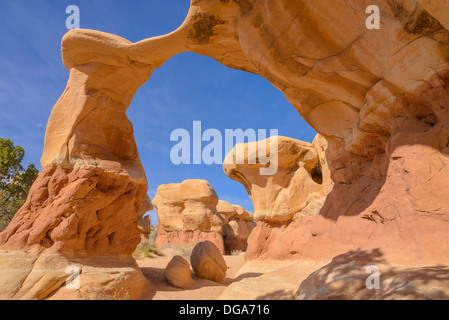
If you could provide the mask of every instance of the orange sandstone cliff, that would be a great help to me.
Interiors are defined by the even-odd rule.
[[[146,196],[147,183],[134,140],[132,126],[126,116],[126,111],[136,90],[147,81],[153,71],[175,54],[188,51],[209,56],[229,67],[261,75],[282,91],[299,113],[328,143],[327,154],[330,175],[334,186],[318,214],[298,217],[279,233],[268,224],[259,231],[262,248],[248,257],[252,259],[300,259],[327,263],[337,256],[352,252],[351,259],[371,261],[382,257],[382,262],[418,268],[449,264],[449,203],[447,196],[449,189],[449,95],[449,19],[447,0],[376,0],[381,12],[381,29],[369,30],[365,27],[366,9],[374,1],[288,0],[192,0],[189,13],[182,27],[170,34],[133,43],[119,37],[92,30],[71,30],[62,41],[63,62],[70,72],[67,88],[55,106],[49,119],[41,163],[43,170],[31,190],[27,201],[0,237],[0,298],[29,298],[42,299],[69,295],[64,285],[67,265],[78,265],[86,282],[80,286],[123,286],[133,298],[142,297],[146,281],[131,255],[139,240],[137,217]],[[312,280],[297,296],[315,298]]]

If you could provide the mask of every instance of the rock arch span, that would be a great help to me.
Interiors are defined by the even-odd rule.
[[[132,43],[120,37],[91,30],[72,30],[62,40],[63,62],[70,72],[67,88],[55,106],[48,122],[42,161],[43,170],[33,187],[26,203],[0,237],[0,298],[40,299],[70,295],[64,287],[67,265],[79,265],[87,282],[110,288],[123,286],[134,299],[145,292],[146,281],[130,254],[139,240],[136,218],[146,194],[147,183],[126,111],[136,90],[147,81],[152,72],[175,54],[186,51],[210,56],[229,67],[261,75],[282,91],[303,118],[327,139],[329,167],[335,186],[319,215],[296,220],[280,235],[272,235],[269,245],[264,244],[248,254],[250,258],[288,258],[292,249],[284,247],[286,238],[294,248],[295,258],[327,261],[336,255],[355,249],[380,249],[391,261],[416,266],[447,262],[449,221],[448,182],[449,143],[447,82],[449,77],[449,18],[446,1],[428,0],[378,0],[382,15],[381,30],[365,30],[365,10],[371,1],[312,1],[192,0],[190,10],[184,24],[171,34]],[[267,225],[253,239],[270,237],[270,229]]]

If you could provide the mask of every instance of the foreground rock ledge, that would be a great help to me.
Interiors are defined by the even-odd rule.
[[[66,267],[74,265],[81,269],[81,295],[97,290],[112,294],[121,288],[131,297],[138,297],[148,284],[131,255],[140,240],[137,218],[147,191],[147,183],[145,173],[141,165],[133,135],[133,128],[125,113],[136,90],[150,77],[152,67],[130,60],[123,51],[129,42],[118,37],[91,31],[80,31],[66,35],[62,43],[64,62],[70,71],[70,77],[65,91],[55,106],[48,122],[44,151],[41,162],[43,169],[30,191],[28,199],[7,228],[0,235],[0,298],[12,298],[35,299],[68,297],[76,298],[74,290],[70,291],[65,288],[65,281],[71,273],[66,273]]]
[[[449,15],[445,0],[380,0],[376,3],[382,12],[382,30],[367,30],[365,26],[367,1],[249,0],[234,1],[194,0],[184,24],[173,33],[133,44],[117,36],[86,30],[71,31],[63,38],[63,61],[71,73],[67,89],[55,106],[48,124],[42,163],[43,171],[33,187],[26,203],[0,237],[1,262],[0,277],[0,298],[43,298],[55,296],[62,284],[58,277],[34,277],[39,270],[53,271],[55,264],[46,256],[55,254],[71,263],[83,261],[83,266],[100,266],[111,257],[125,270],[114,284],[133,290],[145,280],[135,267],[129,272],[131,249],[139,240],[136,217],[145,198],[147,184],[125,112],[137,88],[147,80],[151,73],[173,55],[185,51],[207,55],[229,67],[261,75],[282,91],[303,118],[327,140],[329,169],[335,185],[318,216],[294,219],[281,233],[272,234],[269,226],[261,230],[260,238],[271,243],[253,258],[304,259],[329,263],[335,256],[355,250],[380,250],[385,261],[415,268],[449,264],[449,200],[449,124]],[[104,272],[117,276],[109,267]],[[135,273],[142,281],[132,281]],[[97,285],[102,286],[106,283],[99,278]]]

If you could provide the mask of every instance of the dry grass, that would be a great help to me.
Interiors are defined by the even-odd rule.
[[[151,258],[155,256],[163,256],[163,254],[158,248],[153,240],[149,239],[143,239],[136,248],[134,252],[133,253],[134,258],[138,258],[142,257]]]
[[[172,249],[173,249],[180,253],[178,254],[189,260],[190,260],[190,257],[194,247],[195,247],[196,243],[193,243],[189,244],[177,242],[178,243],[172,243],[166,244],[161,247],[161,250]]]

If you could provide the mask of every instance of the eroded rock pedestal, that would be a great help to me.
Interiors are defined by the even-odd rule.
[[[265,140],[236,146],[227,156],[223,165],[225,173],[231,178],[243,184],[253,202],[255,210],[253,218],[257,221],[262,221],[274,224],[289,224],[295,217],[317,215],[321,209],[328,192],[332,189],[332,183],[329,176],[326,159],[319,157],[318,151],[313,144],[285,137],[275,137]],[[266,149],[269,154],[267,161],[274,167],[275,173],[264,176],[262,169],[266,168],[268,164],[263,164],[258,156],[264,153]],[[322,137],[318,136],[316,141],[322,141]],[[263,151],[261,145],[267,145]],[[239,149],[244,151],[239,155]],[[323,177],[322,171],[327,174]]]
[[[217,215],[216,208],[218,201],[218,197],[210,184],[204,180],[195,180],[191,179],[180,183],[168,184],[159,186],[156,194],[153,200],[158,216],[158,235],[156,241],[156,246],[161,247],[168,243],[195,244],[199,242],[208,240],[214,243],[223,254],[224,250],[223,240],[221,235],[222,223]]]
[[[248,239],[251,233],[256,226],[253,214],[242,207],[238,205],[232,205],[225,201],[220,201],[219,205],[217,205],[217,210],[218,214],[224,217],[223,229],[222,234],[227,254],[232,254],[241,251],[246,251],[248,244]]]
[[[0,298],[47,298],[60,292],[67,275],[62,272],[68,264],[80,264],[84,274],[110,274],[113,279],[95,281],[98,285],[119,286],[138,291],[143,278],[130,254],[140,238],[135,219],[146,194],[146,181],[132,136],[132,129],[125,112],[135,91],[146,81],[153,70],[177,53],[189,51],[210,56],[226,66],[263,76],[282,92],[303,117],[328,143],[327,157],[330,175],[335,184],[318,215],[297,217],[281,233],[272,234],[267,227],[261,239],[265,244],[252,259],[296,259],[321,264],[330,263],[334,257],[350,252],[375,252],[382,255],[383,263],[416,269],[449,264],[449,203],[447,199],[449,168],[449,16],[446,0],[376,0],[381,13],[381,29],[366,29],[366,9],[372,1],[244,0],[194,0],[184,24],[173,33],[133,44],[119,37],[86,30],[70,31],[63,41],[63,61],[71,73],[67,88],[55,107],[49,120],[42,163],[43,170],[30,192],[27,202],[0,237]],[[317,281],[307,281],[298,296],[313,294]]]
[[[130,42],[118,37],[91,31],[78,31],[65,36],[62,43],[63,60],[71,74],[65,91],[54,107],[48,123],[42,160],[42,171],[30,191],[27,201],[0,236],[0,297],[6,299],[82,298],[95,291],[113,296],[118,293],[134,298],[141,295],[147,282],[131,255],[140,240],[137,217],[147,193],[147,180],[139,158],[133,135],[133,128],[125,113],[136,90],[148,79],[153,67],[129,59],[125,51]],[[66,289],[66,279],[73,274],[65,269],[74,265],[80,272],[80,291]]]
[[[224,171],[229,177],[243,184],[253,202],[255,210],[254,217],[258,224],[249,241],[246,255],[246,259],[255,259],[269,251],[278,254],[273,246],[272,240],[278,238],[293,221],[303,217],[317,216],[322,208],[327,196],[333,187],[325,154],[327,147],[327,142],[318,134],[312,144],[287,137],[272,137],[262,141],[236,145],[232,151],[227,155],[223,165]],[[274,173],[264,175],[262,169],[269,166],[273,167]],[[285,250],[285,245],[295,240],[299,235],[291,235],[292,239],[282,244],[281,251]]]
[[[156,241],[157,246],[161,247],[167,244],[182,244],[192,246],[200,242],[211,241],[219,250],[223,254],[236,250],[243,250],[246,246],[246,241],[251,231],[254,227],[253,214],[238,205],[232,205],[225,201],[220,200],[212,186],[205,180],[190,179],[179,183],[160,185],[153,200],[158,216],[158,235]]]

